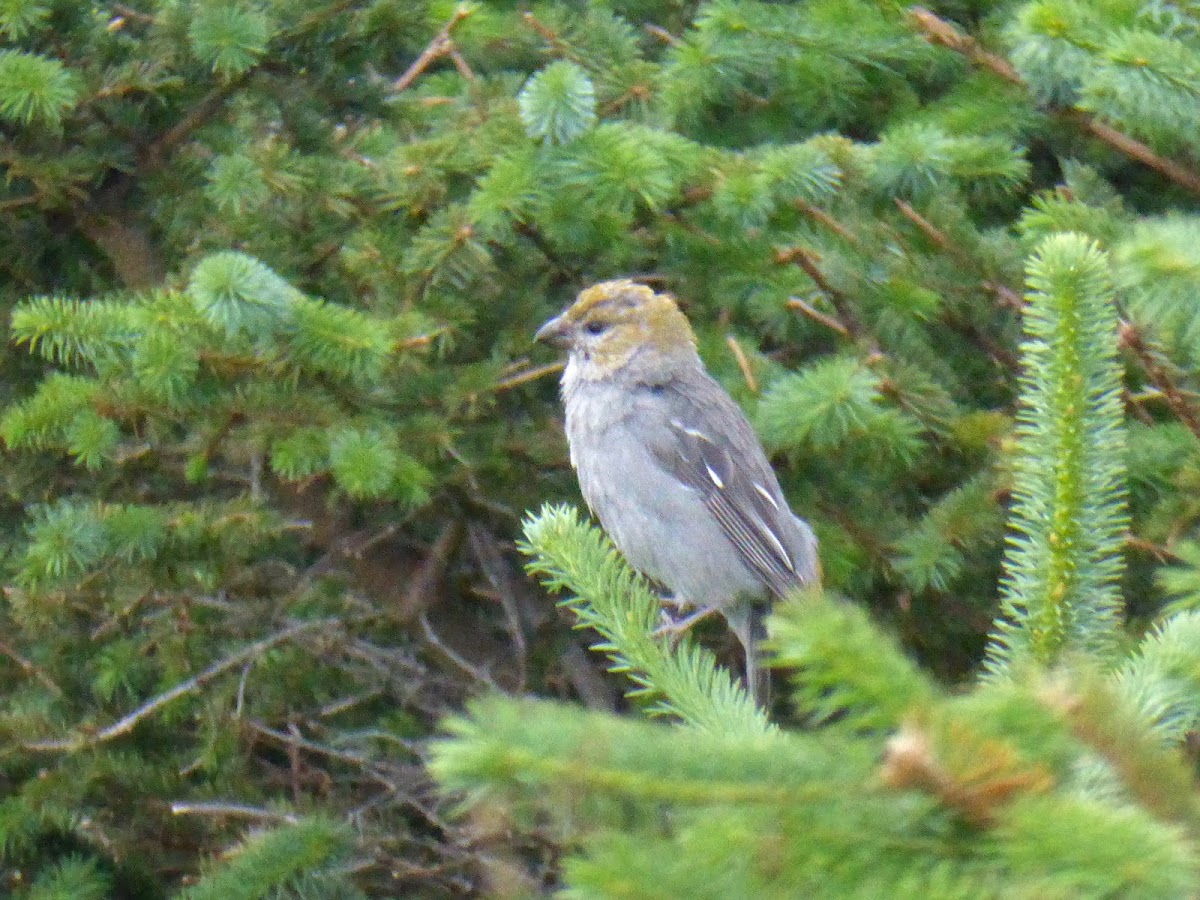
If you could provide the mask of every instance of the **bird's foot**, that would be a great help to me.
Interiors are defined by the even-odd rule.
[[[659,597],[659,601],[662,606],[669,607],[678,612],[682,612],[694,607],[693,603],[685,598],[680,597],[673,595],[664,595]]]
[[[701,609],[679,618],[675,618],[665,609],[661,610],[662,623],[653,633],[655,637],[668,636],[672,639],[672,649],[676,648],[684,636],[696,623],[719,611],[716,606]],[[675,603],[676,608],[682,607],[683,603]]]

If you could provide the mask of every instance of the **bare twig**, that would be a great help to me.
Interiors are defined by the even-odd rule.
[[[642,28],[646,33],[667,44],[673,47],[677,47],[682,46],[682,41],[664,28],[654,23],[645,23]]]
[[[795,208],[853,245],[860,246],[861,242],[859,238],[845,226],[828,213],[816,206],[802,199],[792,201]]]
[[[474,522],[468,528],[468,538],[471,550],[479,566],[494,591],[504,613],[508,632],[513,644],[517,668],[516,692],[524,692],[527,679],[527,644],[518,601],[509,578],[509,572],[496,548],[496,537],[483,525]]]
[[[895,202],[900,212],[923,232],[934,244],[969,268],[980,268],[976,259],[948,235],[915,210],[909,203],[897,198]],[[1023,300],[1019,293],[1005,285],[984,279],[981,284],[988,291],[995,294],[1003,306],[1019,311],[1024,305]]]
[[[522,17],[524,22],[528,25],[545,40],[552,45],[561,46],[561,39],[557,32],[544,24],[532,12],[525,12]]]
[[[726,340],[727,345],[734,356],[747,387],[752,394],[757,394],[761,388],[752,370],[749,360],[741,346],[733,335],[727,335]]]
[[[454,517],[444,526],[424,557],[411,573],[404,593],[403,610],[406,615],[425,612],[435,604],[447,570],[460,544],[462,535],[461,523]]]
[[[175,801],[170,804],[170,809],[173,815],[194,815],[218,817],[230,817],[260,821],[293,824],[299,821],[299,817],[291,813],[285,813],[258,807],[235,803],[214,801],[206,802]]]
[[[1166,365],[1161,362],[1146,342],[1143,335],[1132,323],[1123,320],[1119,327],[1119,337],[1121,345],[1127,348],[1133,353],[1151,381],[1159,390],[1171,410],[1196,437],[1200,439],[1200,413],[1180,388]]]
[[[456,667],[476,680],[493,690],[502,693],[507,693],[488,674],[471,663],[453,649],[444,643],[433,629],[426,614],[422,613],[418,618],[418,622],[421,627],[422,634],[428,644]]]
[[[28,675],[34,678],[58,697],[64,696],[63,690],[46,671],[19,653],[6,642],[0,639],[0,654],[11,660]]]
[[[81,734],[67,739],[28,742],[21,745],[23,749],[33,752],[73,752],[114,739],[130,732],[142,721],[181,697],[196,691],[220,676],[261,656],[271,649],[309,632],[336,628],[340,621],[337,617],[307,621],[294,624],[274,634],[255,642],[211,665],[195,676],[180,683],[144,704],[112,724],[92,734]]]
[[[787,308],[799,311],[848,339],[852,337],[850,330],[836,318],[823,313],[799,297],[790,297],[787,302]]]
[[[40,194],[33,194],[12,198],[0,201],[0,211],[4,211],[10,209],[37,203],[41,199]]]
[[[443,57],[450,56],[457,52],[451,36],[454,29],[464,20],[473,14],[473,10],[466,6],[460,6],[451,18],[439,31],[403,74],[392,85],[393,92],[398,93],[402,92],[412,85],[419,76],[434,62]],[[470,80],[474,78],[473,74],[463,76]]]
[[[497,393],[504,392],[525,384],[562,371],[565,365],[562,361],[529,368],[516,372],[499,380],[496,384],[495,389]]]
[[[139,174],[143,176],[163,165],[171,153],[222,110],[226,102],[246,83],[256,70],[251,68],[234,78],[213,88],[192,107],[179,121],[143,150],[141,155],[144,162]]]
[[[448,53],[449,57],[454,64],[460,75],[468,82],[473,83],[477,81],[477,77],[459,50],[455,49],[451,49]]]
[[[793,263],[800,267],[809,278],[828,299],[837,313],[837,318],[840,329],[834,328],[844,335],[855,338],[863,336],[863,329],[851,311],[846,297],[828,281],[818,267],[810,251],[802,247],[795,246],[776,250],[775,261],[779,264]],[[802,303],[798,298],[791,298],[788,304],[790,308],[797,308],[811,315],[803,306],[792,307],[793,302]],[[829,321],[822,322],[832,327]],[[823,320],[814,316],[819,322]]]
[[[310,740],[295,732],[286,732],[271,728],[261,721],[251,720],[245,724],[254,733],[277,742],[287,749],[294,760],[296,751],[306,751],[334,760],[349,764],[361,769],[369,767],[373,761],[363,754],[332,747]]]
[[[1097,120],[1078,109],[1065,107],[1051,107],[1051,111],[1063,119],[1075,125],[1124,155],[1143,164],[1191,192],[1200,194],[1200,174],[1176,161],[1162,157],[1147,145]],[[908,11],[910,19],[929,41],[960,53],[976,64],[991,71],[1010,83],[1022,87],[1027,87],[1020,76],[1007,60],[982,48],[978,41],[958,30],[955,26],[922,7],[914,7]]]

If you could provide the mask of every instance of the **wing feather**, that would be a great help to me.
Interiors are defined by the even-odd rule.
[[[694,387],[686,392],[677,386],[666,402],[672,413],[653,450],[659,463],[680,481],[697,492],[744,563],[773,595],[781,597],[804,583],[812,561],[798,560],[804,571],[797,571],[798,561],[788,547],[804,546],[797,522],[780,493],[778,484],[754,433],[739,409],[715,382],[700,385],[700,397]],[[723,433],[708,424],[716,413],[721,415]]]

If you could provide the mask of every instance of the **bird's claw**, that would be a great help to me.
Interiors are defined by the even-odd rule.
[[[718,611],[716,607],[707,607],[676,619],[665,608],[660,611],[662,623],[652,634],[656,637],[671,636],[671,646],[673,651],[687,632],[697,623]],[[681,604],[673,604],[678,608]]]

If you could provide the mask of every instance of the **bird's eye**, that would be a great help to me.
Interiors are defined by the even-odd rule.
[[[589,321],[585,326],[585,331],[591,335],[599,335],[607,331],[610,326],[609,322],[599,321]]]

